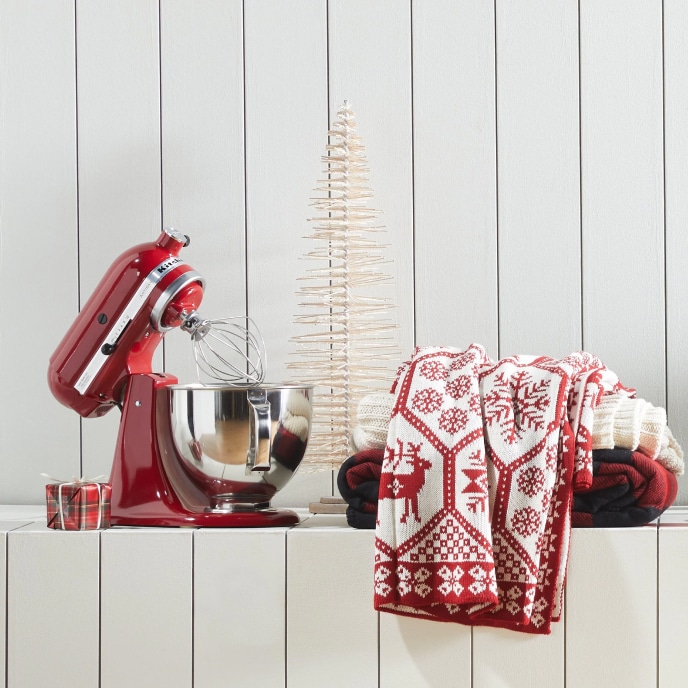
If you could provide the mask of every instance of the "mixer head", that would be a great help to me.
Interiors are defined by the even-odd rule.
[[[207,380],[228,385],[259,385],[265,378],[266,355],[264,341],[255,323],[251,318],[240,316],[221,319],[204,320],[194,312],[187,316],[180,327],[191,335],[193,350],[199,381]]]
[[[231,385],[253,385],[261,383],[264,376],[265,348],[262,338],[249,318],[230,318],[223,320],[205,320],[197,314],[205,286],[205,279],[179,256],[180,250],[189,244],[189,237],[174,229],[166,227],[155,241],[135,246],[121,254],[112,264],[81,311],[51,358],[48,375],[51,391],[59,401],[85,417],[101,416],[115,406],[121,405],[131,375],[152,373],[153,354],[166,332],[178,326],[191,334],[199,378]]]

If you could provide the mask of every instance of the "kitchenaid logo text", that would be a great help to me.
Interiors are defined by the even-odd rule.
[[[178,264],[183,263],[182,259],[177,257],[173,257],[159,265],[156,269],[157,273],[162,274]]]

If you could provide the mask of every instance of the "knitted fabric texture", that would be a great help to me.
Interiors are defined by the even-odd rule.
[[[361,529],[375,529],[377,516],[379,485],[384,453],[382,449],[367,449],[359,452],[345,460],[339,470],[337,477],[337,484],[340,494],[348,504],[346,512],[347,521],[350,526]]]
[[[615,415],[614,426],[614,446],[627,448],[632,447],[637,447],[640,440],[640,424],[644,410],[645,400],[639,400],[642,402],[637,404],[638,400],[626,398],[621,398]]]
[[[623,527],[643,525],[651,522],[663,513],[675,500],[678,488],[676,476],[645,454],[624,449],[604,449],[593,451],[593,484],[590,490],[574,495],[572,521],[574,527]]]
[[[668,426],[663,433],[662,444],[657,462],[675,475],[683,475],[685,470],[684,459],[684,454],[679,444],[675,439]]]
[[[354,451],[358,451],[370,449],[381,449],[385,447],[394,399],[393,395],[387,392],[367,395],[360,400],[357,410],[358,425],[354,428],[353,437]]]
[[[626,527],[644,525],[659,517],[675,500],[678,488],[676,476],[662,465],[641,453],[618,449],[593,450],[593,480],[592,487],[583,491],[574,491],[572,527]],[[341,495],[348,503],[346,515],[349,526],[359,529],[374,529],[376,524],[379,484],[384,454],[384,450],[365,450],[347,459],[341,466],[338,477],[338,484]]]
[[[684,471],[683,451],[668,428],[665,409],[654,406],[641,398],[628,398],[615,393],[604,393],[594,413],[593,442],[593,449],[608,449],[619,448],[638,451],[655,460],[666,469],[677,475],[682,475]]]
[[[465,350],[430,347],[417,349],[409,363],[401,367],[393,390],[395,396],[381,476],[376,533],[375,609],[399,614],[479,625],[498,626],[531,633],[550,633],[550,622],[559,618],[570,533],[570,511],[573,481],[583,486],[592,484],[592,413],[603,388],[603,363],[587,353],[576,353],[560,361],[545,357],[511,357],[494,363],[476,343]]]

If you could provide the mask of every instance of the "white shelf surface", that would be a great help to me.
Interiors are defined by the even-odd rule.
[[[75,686],[151,686],[213,686],[231,663],[235,685],[287,686],[351,686],[353,665],[357,685],[379,687],[402,685],[530,688],[593,684],[602,666],[608,676],[623,676],[624,685],[642,687],[659,675],[659,687],[681,685],[686,675],[682,651],[688,641],[688,598],[681,580],[688,565],[688,508],[674,508],[648,527],[624,529],[578,529],[573,532],[564,619],[553,627],[551,636],[531,636],[495,629],[443,624],[375,612],[373,605],[374,531],[349,529],[344,515],[298,513],[303,521],[295,527],[240,529],[113,528],[101,531],[67,532],[46,528],[43,506],[0,506],[0,576],[7,595],[0,598],[0,649],[0,686],[55,684]]]

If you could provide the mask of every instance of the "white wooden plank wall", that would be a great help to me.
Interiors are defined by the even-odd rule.
[[[105,688],[120,688],[125,685],[134,688],[162,685],[172,688],[187,688],[192,685],[193,667],[193,531],[189,529],[146,529],[139,531],[113,529],[102,532],[101,541],[100,656],[100,687]]]
[[[688,443],[688,387],[685,383],[686,362],[684,345],[688,338],[688,300],[684,297],[688,291],[688,272],[685,265],[685,257],[688,253],[688,195],[685,191],[688,187],[688,61],[688,4],[680,0],[664,0],[664,63],[665,185],[666,275],[667,379],[667,408],[670,426],[681,442]],[[680,484],[678,503],[688,504],[688,483],[685,478]]]
[[[688,556],[688,510],[667,511],[659,525],[630,529],[574,530],[566,591],[566,614],[548,636],[533,636],[496,629],[467,627],[375,613],[373,606],[373,532],[348,529],[342,516],[314,516],[294,529],[119,529],[83,533],[51,531],[44,523],[0,517],[0,585],[7,592],[0,595],[0,638],[0,667],[4,662],[8,672],[0,671],[0,686],[14,688],[44,685],[97,686],[180,686],[251,685],[286,688],[322,686],[469,688],[564,688],[622,686],[632,688],[676,688],[685,684],[685,645],[688,638],[688,601],[684,582]]]
[[[679,686],[686,682],[685,664],[686,638],[688,626],[688,592],[685,585],[685,572],[688,565],[688,509],[681,512],[669,513],[663,517],[659,533],[658,560],[658,665],[659,685],[664,686]]]
[[[662,4],[660,0],[613,0],[608,2],[580,1],[582,222],[583,260],[583,345],[598,355],[644,398],[657,405],[665,405],[665,348],[664,267],[662,64]]]
[[[330,0],[328,21],[329,113],[331,122],[336,119],[338,109],[345,100],[349,100],[356,115],[359,135],[363,137],[370,169],[370,185],[373,191],[370,206],[382,211],[378,222],[387,230],[377,236],[380,242],[389,245],[386,255],[394,264],[385,269],[395,280],[394,300],[400,305],[389,317],[397,324],[396,341],[404,354],[411,351],[414,343],[413,277],[413,228],[411,58],[411,10],[409,0]],[[377,296],[390,295],[389,289],[379,288]],[[397,365],[391,364],[391,372],[396,371]]]
[[[498,1],[496,5],[498,226],[499,274],[499,352],[501,356],[523,353],[562,356],[581,348],[580,283],[580,198],[578,92],[578,14],[576,1],[535,0],[528,2]]]
[[[118,414],[82,423],[50,397],[44,377],[49,356],[106,267],[123,248],[155,236],[164,222],[192,235],[188,258],[208,279],[206,312],[213,317],[248,312],[258,321],[268,346],[270,379],[286,378],[297,305],[297,277],[304,273],[311,194],[321,171],[329,123],[344,97],[353,102],[368,151],[375,206],[382,210],[395,284],[393,293],[403,357],[415,344],[484,344],[493,356],[519,352],[562,355],[581,346],[597,354],[644,398],[667,408],[678,440],[688,443],[688,374],[683,355],[688,319],[685,305],[687,142],[688,12],[679,0],[467,2],[395,0],[250,0],[184,2],[180,0],[0,0],[0,287],[2,291],[0,351],[0,503],[41,503],[45,470],[61,477],[109,472]],[[332,491],[331,475],[300,476],[277,497],[280,503],[304,504]],[[193,376],[187,338],[172,332],[159,365],[187,380]],[[688,504],[688,479],[683,477],[678,503]]]
[[[566,686],[599,686],[614,685],[642,688],[656,685],[657,671],[657,527],[632,529],[608,529],[574,530],[571,545],[566,593]],[[674,627],[672,631],[685,635],[685,628]],[[621,662],[609,661],[609,657],[624,658]]]
[[[395,688],[401,686],[451,686],[455,688],[470,688],[472,684],[472,628],[451,624],[446,624],[383,613],[380,617],[379,642],[380,688]]]
[[[378,616],[373,607],[374,532],[349,529],[342,516],[322,515],[308,520],[300,527],[290,530],[287,535],[287,609],[286,684],[300,688],[316,688],[325,685],[335,688],[347,688],[352,685],[375,686],[378,681]]]
[[[202,272],[207,282],[202,305],[202,317],[215,318],[246,314],[246,267],[244,161],[243,13],[241,0],[192,3],[181,0],[162,0],[160,7],[162,134],[163,224],[181,228],[193,241],[184,251],[185,260]],[[175,329],[165,337],[165,369],[186,383],[197,381],[188,334]]]
[[[413,93],[415,260],[415,327],[417,344],[465,346],[474,341],[482,343],[495,356],[498,351],[497,235],[494,8],[492,3],[476,3],[469,0],[433,0],[413,4]]]
[[[8,686],[37,686],[49,684],[91,688],[98,685],[100,669],[99,636],[100,618],[100,532],[56,532],[46,527],[44,520],[7,532],[7,609],[6,680]]]
[[[194,602],[193,611],[194,661],[194,688],[215,688],[223,676],[230,674],[234,685],[259,686],[266,688],[275,688],[284,685],[285,672],[286,614],[286,531],[282,528],[255,530],[204,529],[194,533]]]
[[[37,0],[1,0],[0,11],[0,291],[3,295],[0,307],[0,376],[3,392],[0,407],[0,502],[39,502],[46,482],[39,474],[42,470],[69,476],[79,471],[79,419],[74,413],[55,404],[45,383],[48,360],[64,333],[64,327],[78,312],[78,264],[74,5],[68,0],[46,4]]]
[[[126,248],[157,237],[161,223],[159,43],[158,34],[158,0],[76,0],[76,21],[79,222],[78,235],[80,295],[79,306],[84,304],[110,264]],[[82,473],[90,477],[109,473],[117,434],[119,415],[116,411],[99,420],[87,419],[82,422]]]

